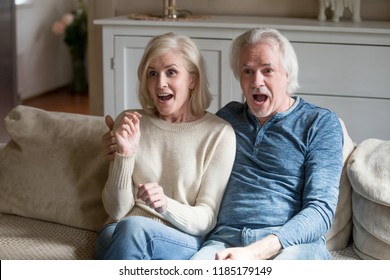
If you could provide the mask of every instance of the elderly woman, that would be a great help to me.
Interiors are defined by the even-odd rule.
[[[206,234],[215,226],[220,203],[230,174],[235,156],[235,135],[231,126],[220,118],[206,111],[211,101],[203,58],[198,48],[189,37],[168,33],[152,39],[146,47],[138,68],[139,88],[139,96],[143,111],[125,111],[118,116],[114,124],[110,117],[105,118],[110,131],[103,136],[103,143],[111,160],[109,175],[102,195],[103,203],[109,218],[106,224],[99,232],[96,247],[96,257],[107,259],[189,259],[200,247]]]

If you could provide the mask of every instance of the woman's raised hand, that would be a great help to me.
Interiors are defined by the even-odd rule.
[[[136,152],[140,139],[140,134],[141,136],[140,129],[139,119],[142,116],[137,112],[125,112],[123,115],[119,125],[114,131],[115,138],[117,147],[117,151],[120,155],[124,156],[128,156],[132,155]]]

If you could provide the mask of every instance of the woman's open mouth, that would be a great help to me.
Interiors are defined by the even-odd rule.
[[[173,94],[158,94],[157,96],[159,100],[164,102],[167,101],[168,101],[173,98]]]

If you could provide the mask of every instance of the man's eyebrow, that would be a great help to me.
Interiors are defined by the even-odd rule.
[[[274,64],[270,63],[265,63],[261,64],[261,67],[270,67]],[[252,65],[245,63],[244,64],[243,62],[242,67],[252,67]]]

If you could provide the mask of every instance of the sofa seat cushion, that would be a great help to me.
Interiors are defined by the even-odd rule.
[[[2,214],[0,218],[0,260],[30,260],[34,259],[43,260],[65,260],[88,259],[93,259],[94,253],[94,249],[96,238],[96,232],[62,225],[54,223],[43,221],[12,215],[6,215]]]
[[[353,221],[354,225],[353,230],[354,245],[354,249],[356,253],[360,258],[368,260],[372,259],[372,260],[376,259],[381,260],[390,260],[390,244],[378,238],[364,228],[357,219],[354,218]]]
[[[353,243],[349,243],[347,247],[346,247],[341,250],[330,251],[332,259],[333,260],[361,260],[361,256],[357,255],[353,247],[354,246]]]
[[[0,213],[11,214],[57,223],[89,230],[96,230],[103,225],[107,218],[101,199],[101,193],[108,174],[108,162],[105,157],[101,145],[101,137],[107,130],[103,117],[64,113],[50,112],[26,106],[19,105],[10,112],[5,119],[5,126],[11,139],[4,148],[0,150]]]
[[[363,259],[390,259],[390,207],[383,205],[367,199],[354,191],[353,192],[352,198],[353,214],[353,231],[354,249],[359,256]]]
[[[354,220],[360,224],[364,229],[374,237],[379,239],[390,246],[390,207],[385,206],[381,204],[371,201],[360,195],[355,192],[354,191],[352,197],[353,205],[352,203]],[[390,256],[390,249],[389,251],[389,258]]]

